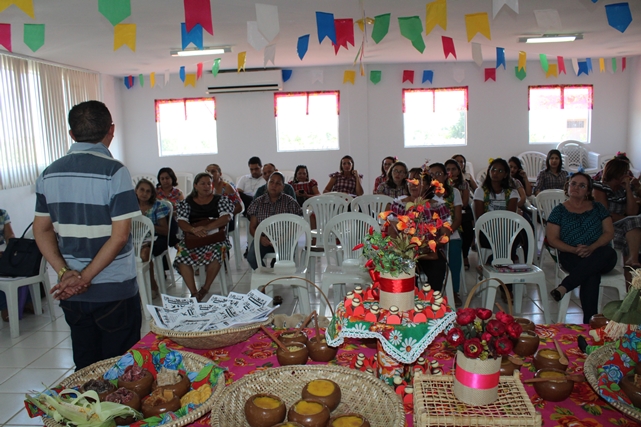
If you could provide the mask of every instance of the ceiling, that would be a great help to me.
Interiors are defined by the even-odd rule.
[[[340,50],[336,56],[328,38],[319,45],[315,16],[316,11],[333,13],[335,18],[361,18],[364,12],[367,18],[391,12],[390,32],[378,45],[370,39],[371,25],[367,30],[363,60],[364,64],[442,62],[454,62],[453,58],[444,59],[440,36],[445,35],[454,39],[458,61],[472,61],[471,46],[466,37],[465,14],[488,12],[491,29],[491,41],[478,33],[471,41],[481,44],[486,68],[495,64],[495,47],[504,47],[507,60],[516,60],[519,51],[525,51],[531,61],[543,53],[553,57],[559,55],[569,58],[605,58],[641,55],[641,0],[629,0],[633,21],[623,34],[607,24],[605,6],[622,0],[525,0],[518,1],[519,14],[507,6],[503,7],[493,20],[492,0],[447,0],[447,32],[438,26],[428,35],[422,34],[427,48],[421,55],[407,39],[400,35],[398,17],[419,16],[424,26],[427,0],[263,0],[259,2],[278,6],[280,32],[272,42],[276,45],[275,66],[280,68],[331,65],[352,66],[364,34],[355,26],[355,47]],[[113,51],[113,25],[98,12],[97,0],[34,0],[35,20],[16,7],[11,5],[0,14],[0,23],[12,23],[13,52],[117,76],[170,72],[176,74],[182,65],[191,73],[199,62],[204,62],[205,69],[211,66],[214,56],[187,58],[172,58],[168,51],[181,45],[180,23],[185,21],[183,0],[131,0],[131,15],[122,23],[135,23],[137,27],[136,52],[125,46]],[[257,51],[247,43],[247,21],[256,21],[255,0],[211,0],[214,35],[204,32],[204,46],[232,45],[233,52],[221,55],[221,69],[235,69],[237,62],[237,52],[247,51],[246,68],[263,68],[263,51]],[[585,39],[569,43],[528,45],[518,42],[518,35],[545,33],[538,25],[533,10],[556,9],[561,17],[561,33],[583,33]],[[25,23],[46,24],[45,45],[34,53],[23,43],[23,27]],[[310,33],[309,50],[302,61],[297,57],[296,48],[298,37]]]

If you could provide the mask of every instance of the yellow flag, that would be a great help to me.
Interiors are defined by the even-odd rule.
[[[0,12],[4,11],[7,8],[11,5],[15,5],[19,8],[25,13],[33,19],[35,19],[33,4],[33,0],[0,0]]]
[[[481,13],[478,13],[465,15],[465,19],[466,25],[468,42],[470,42],[477,33],[484,35],[488,40],[491,40],[490,27],[488,15],[485,11]]]
[[[526,59],[527,57],[526,52],[522,51],[519,52],[518,65],[518,71],[523,70],[525,71],[526,69]]]
[[[348,83],[348,82],[354,85],[355,81],[356,72],[353,70],[346,70],[344,73],[343,83]]]
[[[194,73],[189,73],[191,74],[186,74],[185,77],[184,86],[186,87],[190,85],[193,87],[197,86],[196,85],[196,74]]]
[[[364,20],[362,19],[360,19],[355,22],[358,24],[360,31],[363,32],[364,32],[365,28],[364,27]]]
[[[237,66],[238,66],[237,70],[238,74],[241,70],[244,71],[245,71],[246,59],[246,51],[244,51],[238,53],[237,62],[238,60]]]
[[[550,77],[551,76],[556,77],[558,76],[557,65],[558,64],[549,64],[548,66],[548,70],[546,73],[546,78]]]
[[[153,88],[155,87],[155,72],[151,72],[150,75],[150,87]]]
[[[599,68],[601,73],[605,72],[605,63],[604,58],[599,58]]]
[[[425,24],[426,30],[426,34],[429,34],[434,28],[438,24],[443,30],[447,30],[447,7],[446,0],[435,0],[435,1],[426,5],[426,19]]]
[[[136,52],[136,24],[118,24],[114,26],[114,51],[118,50],[121,46],[126,45],[133,51]]]

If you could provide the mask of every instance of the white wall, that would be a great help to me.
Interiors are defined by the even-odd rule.
[[[628,118],[629,122],[629,143],[627,149],[627,153],[636,169],[641,168],[641,60],[639,56],[630,61],[630,91],[629,114]]]

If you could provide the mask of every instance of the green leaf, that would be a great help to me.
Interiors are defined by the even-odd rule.
[[[213,364],[207,364],[200,370],[198,374],[194,380],[194,382],[197,382],[202,380],[209,376],[213,368]]]
[[[131,350],[135,363],[139,366],[143,366],[144,362],[144,359],[140,352],[136,350]]]
[[[582,407],[585,411],[593,415],[598,416],[602,415],[602,410],[600,406],[592,404],[586,404],[582,406]]]

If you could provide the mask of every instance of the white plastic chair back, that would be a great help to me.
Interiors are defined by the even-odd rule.
[[[351,201],[355,198],[351,195],[346,193],[340,192],[327,192],[329,193],[324,193],[323,196],[330,196],[328,195],[337,196],[341,198],[342,198],[348,202],[348,204],[352,202]]]
[[[298,243],[300,239],[304,234],[308,247],[311,241],[311,231],[307,222],[302,218],[296,215],[290,214],[276,214],[262,221],[258,226],[254,234],[255,238],[253,243],[256,255],[260,256],[260,237],[263,233],[269,239],[273,246],[276,261],[286,260],[296,262]],[[307,258],[297,265],[306,266],[309,258],[309,250],[307,250],[305,256]]]
[[[337,196],[324,194],[307,199],[304,203],[302,207],[304,218],[309,223],[312,212],[315,216],[317,237],[321,236],[326,223],[332,218],[342,213],[347,211],[348,203],[345,199]]]
[[[532,229],[526,219],[519,215],[513,212],[504,210],[485,212],[481,217],[476,220],[476,224],[475,231],[477,242],[480,242],[479,237],[481,232],[487,237],[493,254],[492,265],[501,264],[512,264],[511,251],[517,236],[523,230],[525,230],[528,242],[528,254],[525,263],[532,264],[534,253],[534,238]]]
[[[294,171],[290,170],[278,170],[283,176],[285,180],[285,181],[283,182],[288,183],[293,180],[295,173]]]
[[[141,258],[141,249],[147,241],[150,245],[150,255],[153,251],[153,245],[155,237],[153,222],[147,217],[141,215],[136,217],[132,218],[132,222],[131,231],[137,268],[137,277],[141,299],[143,301],[143,305],[152,303],[151,294],[151,283],[148,279],[149,273],[149,261],[143,262]]]
[[[251,242],[249,231],[249,220],[242,214],[245,210],[245,206],[242,199],[238,198],[241,205],[241,211],[234,216],[234,230],[228,233],[233,245],[234,255],[236,266],[236,268],[239,272],[241,269],[241,264],[243,258],[241,254],[240,239],[240,229],[241,221],[244,221],[246,223],[246,227],[247,243]]]
[[[539,216],[544,220],[546,220],[553,209],[559,204],[563,203],[568,198],[565,194],[564,190],[556,189],[552,189],[548,190],[541,191],[536,197],[536,201]]]
[[[386,210],[387,205],[393,203],[393,198],[385,195],[362,195],[353,199],[351,203],[351,212],[361,212],[377,220],[378,220],[378,214]]]
[[[538,175],[541,170],[545,169],[546,165],[546,154],[534,151],[527,151],[518,155],[522,162],[522,166],[526,173],[529,181],[532,182],[536,181]]]
[[[487,171],[485,170],[481,170],[476,177],[476,181],[479,187],[483,187],[483,183],[486,177]]]
[[[178,185],[177,186],[185,195],[189,194],[193,188],[193,182],[194,176],[192,173],[180,172],[176,172],[177,181]]]
[[[157,183],[157,178],[151,174],[140,174],[132,176],[132,182],[134,187],[136,186],[141,179],[145,179],[153,183],[154,186],[157,186],[158,182]]]
[[[359,259],[362,255],[362,248],[355,251],[352,250],[353,247],[362,242],[371,229],[375,232],[380,232],[380,227],[377,221],[370,216],[363,213],[355,212],[347,212],[336,216],[329,220],[325,226],[325,231],[323,234],[323,245],[326,249],[334,247],[338,248],[341,254],[338,258],[338,265],[342,264],[345,259]],[[340,246],[337,247],[337,239]]]
[[[557,148],[561,153],[563,157],[563,168],[570,171],[577,171],[579,167],[583,167],[586,173],[591,174],[596,173],[598,166],[599,154],[594,152],[590,152],[587,145],[575,140],[568,140],[558,144]]]
[[[231,175],[224,173],[222,173],[221,176],[223,180],[224,181],[234,185],[232,186],[235,186],[236,181]]]

